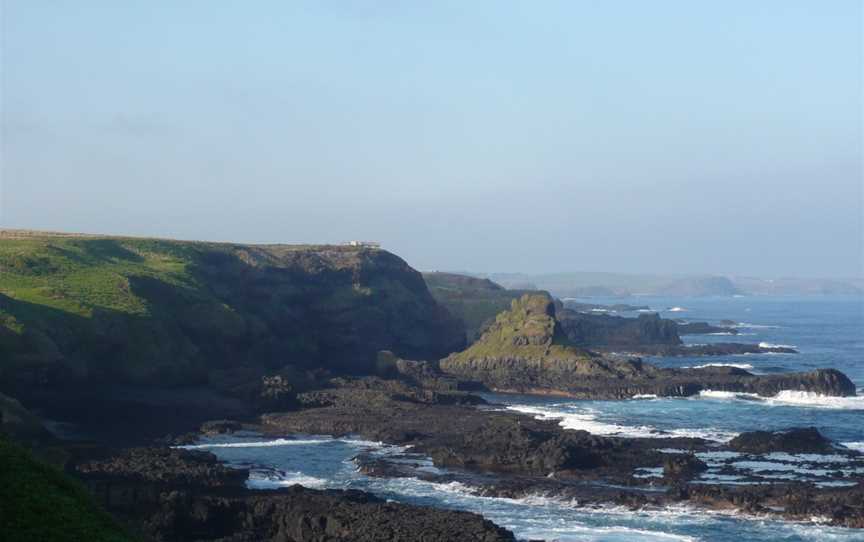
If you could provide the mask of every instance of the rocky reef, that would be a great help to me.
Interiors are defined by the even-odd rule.
[[[262,416],[260,425],[245,426],[273,437],[291,438],[295,434],[359,435],[370,440],[410,446],[403,454],[361,454],[354,459],[360,471],[370,476],[413,477],[440,483],[457,482],[477,496],[516,498],[539,495],[587,506],[615,504],[632,508],[661,507],[684,502],[708,509],[733,509],[803,521],[818,515],[833,524],[854,527],[864,527],[864,455],[837,446],[811,428],[795,428],[767,435],[747,433],[727,444],[660,434],[652,438],[628,438],[593,435],[585,431],[563,429],[555,420],[542,420],[486,404],[461,391],[449,396],[427,396],[403,382],[365,378],[334,383],[323,398],[318,392],[300,399],[311,408]],[[422,467],[430,461],[439,471]]]
[[[420,539],[431,541],[463,540],[481,542],[515,541],[513,534],[476,514],[388,502],[370,494],[354,490],[313,490],[298,485],[278,490],[256,491],[245,489],[248,470],[224,467],[211,453],[163,448],[140,448],[119,452],[104,459],[84,462],[74,467],[77,474],[104,508],[123,520],[131,531],[149,540],[184,540],[249,542],[267,540],[291,542],[322,542],[334,540],[369,541],[412,541]]]
[[[689,396],[704,390],[718,390],[770,396],[784,390],[800,390],[840,396],[855,395],[855,386],[844,374],[831,368],[804,373],[758,376],[740,369],[721,367],[707,367],[699,369],[662,369],[629,356],[603,354],[585,346],[586,338],[621,334],[632,338],[637,350],[648,350],[651,346],[639,342],[651,336],[672,343],[679,341],[673,322],[660,320],[656,315],[648,315],[632,321],[626,334],[619,325],[587,332],[582,318],[566,312],[559,319],[554,301],[546,295],[526,295],[512,303],[511,309],[499,315],[481,338],[464,351],[450,355],[440,361],[440,370],[461,378],[479,381],[493,390],[528,393],[558,394],[581,398],[612,399],[648,394],[663,396]],[[747,349],[747,345],[740,346],[733,344],[728,347],[713,345],[719,351]],[[668,354],[682,346],[661,344],[657,347]]]

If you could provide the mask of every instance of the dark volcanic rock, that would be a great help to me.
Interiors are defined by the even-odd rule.
[[[555,316],[560,325],[561,331],[573,345],[585,347],[597,347],[618,348],[645,345],[678,345],[682,342],[678,335],[678,326],[674,321],[662,319],[657,313],[642,314],[635,318],[629,318],[600,314],[587,314],[564,309],[557,312]]]
[[[716,326],[709,324],[706,322],[677,322],[677,331],[679,335],[690,334],[738,334],[737,329],[730,327]]]
[[[700,473],[705,471],[709,468],[705,463],[692,454],[684,454],[680,455],[672,455],[664,459],[663,468],[664,477],[669,478],[680,478],[689,479],[694,477]]]
[[[147,533],[159,540],[213,540],[239,542],[275,541],[284,542],[328,542],[337,540],[378,542],[449,541],[460,540],[482,542],[514,541],[511,533],[476,514],[387,502],[369,494],[354,490],[314,490],[295,485],[289,488],[230,498],[210,495],[198,495],[181,492],[162,494],[147,521]]]
[[[209,453],[162,449],[134,449],[106,460],[79,465],[77,471],[87,486],[108,510],[151,539],[160,541],[199,540],[246,542],[268,541],[293,542],[346,540],[355,541],[442,541],[461,540],[483,542],[515,541],[511,533],[476,514],[393,503],[360,491],[318,491],[297,486],[273,491],[255,491],[244,489],[247,471],[223,467]]]
[[[88,462],[76,466],[77,472],[89,479],[121,479],[129,481],[157,483],[173,487],[220,487],[243,488],[249,471],[225,467],[212,453],[202,451],[164,448],[134,448],[125,450],[107,459]]]
[[[491,418],[476,431],[437,439],[433,443],[422,445],[418,448],[428,453],[439,465],[464,467],[492,471],[513,471],[544,475],[561,470],[588,469],[605,465],[607,460],[603,453],[614,451],[614,442],[582,431],[571,431],[565,432],[529,423],[522,423],[506,417]]]
[[[204,435],[211,435],[230,434],[242,429],[242,423],[231,420],[214,420],[203,423],[200,429],[200,433]]]
[[[668,494],[671,498],[716,508],[734,508],[750,513],[766,514],[779,510],[784,518],[802,521],[810,521],[817,517],[826,519],[831,524],[854,528],[864,528],[864,483],[853,487],[828,490],[819,490],[808,484],[793,483],[787,484],[750,486],[745,487],[701,484],[680,485],[671,489]]]
[[[828,453],[836,451],[831,441],[825,437],[814,427],[807,428],[793,428],[788,430],[771,432],[765,431],[746,432],[739,435],[729,442],[729,446],[734,450],[747,453],[766,453],[777,452],[800,453]]]

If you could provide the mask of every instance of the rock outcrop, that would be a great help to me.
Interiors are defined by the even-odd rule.
[[[712,325],[706,322],[689,322],[679,321],[677,324],[677,331],[679,335],[694,334],[722,334],[737,335],[738,331],[736,328],[728,326],[718,326]]]
[[[675,321],[662,319],[657,313],[640,314],[637,318],[628,318],[603,314],[587,314],[565,309],[556,312],[556,317],[564,334],[572,344],[587,347],[598,347],[621,348],[662,345],[680,345],[682,342],[678,334],[678,326]]]
[[[738,452],[751,453],[770,453],[775,452],[798,453],[830,453],[836,450],[831,441],[822,435],[816,427],[807,428],[793,428],[783,431],[756,431],[742,433],[729,442],[729,447]]]
[[[647,394],[662,396],[690,396],[704,390],[727,391],[772,396],[783,390],[799,390],[839,396],[855,395],[855,386],[843,373],[830,369],[801,373],[759,376],[740,369],[716,367],[697,369],[662,369],[629,356],[600,354],[578,343],[586,335],[578,332],[570,314],[558,320],[554,301],[546,295],[526,295],[512,303],[511,310],[500,314],[479,340],[462,352],[452,354],[439,362],[440,370],[464,379],[480,381],[493,390],[528,393],[558,394],[581,398],[614,399]],[[637,331],[633,336],[657,336],[677,339],[673,322],[667,336],[663,322],[655,316],[636,320]],[[686,348],[671,344],[670,348]]]
[[[327,542],[332,540],[373,541],[411,541],[419,539],[434,541],[463,540],[481,542],[515,541],[511,533],[476,514],[394,503],[357,490],[314,490],[297,485],[287,488],[268,491],[252,491],[243,487],[249,471],[222,466],[211,453],[159,448],[142,448],[120,452],[117,456],[78,465],[76,472],[103,506],[149,539],[158,540]]]

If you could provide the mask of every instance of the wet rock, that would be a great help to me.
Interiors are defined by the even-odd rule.
[[[476,514],[387,502],[370,494],[355,490],[315,490],[298,486],[270,491],[253,491],[243,487],[248,471],[223,467],[210,453],[153,448],[126,450],[111,459],[79,465],[77,471],[87,486],[108,510],[153,540],[182,540],[250,542],[257,541],[304,541],[327,542],[335,540],[366,541],[450,541],[500,542],[516,540],[511,533]]]
[[[124,450],[106,459],[85,462],[76,466],[74,470],[89,480],[121,479],[128,481],[156,483],[167,486],[178,487],[202,487],[213,488],[218,487],[243,488],[248,475],[248,470],[230,468],[224,465],[211,453],[202,451],[166,448],[133,448]]]
[[[736,451],[748,453],[767,453],[776,452],[799,453],[831,453],[836,451],[831,441],[825,437],[814,427],[807,428],[794,428],[783,431],[758,431],[742,433],[729,442],[729,447]]]
[[[206,422],[201,426],[200,431],[201,434],[210,436],[214,435],[231,434],[236,432],[242,430],[243,426],[241,422],[230,420],[215,420]]]
[[[708,466],[694,455],[690,454],[675,454],[664,459],[663,468],[664,478],[685,479],[690,479],[707,470]]]
[[[727,326],[729,325],[717,326],[712,325],[705,322],[677,322],[677,330],[679,335],[690,334],[738,334],[737,329]]]

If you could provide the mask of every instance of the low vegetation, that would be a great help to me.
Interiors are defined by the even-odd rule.
[[[53,466],[38,461],[25,449],[0,435],[0,526],[0,540],[24,542],[64,541],[123,542],[132,540],[108,514],[98,508],[82,485]]]

